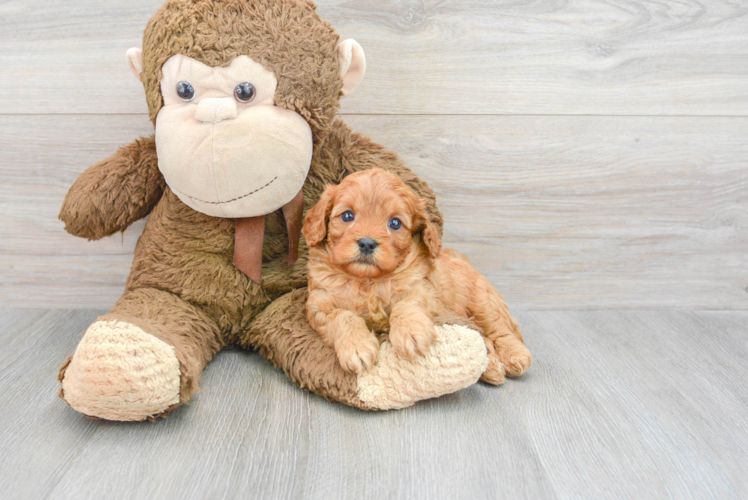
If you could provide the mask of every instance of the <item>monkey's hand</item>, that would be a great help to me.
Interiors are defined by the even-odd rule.
[[[140,139],[121,148],[112,156],[87,169],[76,181],[67,193],[58,217],[65,223],[65,230],[76,236],[96,240],[123,230],[136,221],[148,215],[162,195],[166,183],[158,168],[155,141],[154,136]]]

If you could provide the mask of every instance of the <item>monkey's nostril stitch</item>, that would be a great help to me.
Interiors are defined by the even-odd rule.
[[[369,255],[373,253],[377,247],[379,243],[375,240],[367,237],[368,238],[363,238],[358,240],[357,242],[360,252],[365,255]]]

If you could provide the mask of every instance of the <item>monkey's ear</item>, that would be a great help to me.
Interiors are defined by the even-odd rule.
[[[137,79],[140,80],[143,67],[142,58],[142,50],[138,48],[130,48],[126,54],[126,58],[128,66],[130,70]]]
[[[366,70],[366,60],[364,52],[360,44],[351,38],[343,41],[338,45],[337,50],[339,58],[339,66],[340,74],[343,83],[342,90],[343,95],[349,95],[352,93],[363,78]]]
[[[319,244],[326,238],[328,221],[332,209],[335,190],[337,186],[327,186],[320,199],[307,213],[305,219],[302,231],[309,247],[315,246]]]

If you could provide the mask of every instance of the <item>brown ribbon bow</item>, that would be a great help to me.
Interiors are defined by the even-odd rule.
[[[265,221],[266,215],[235,219],[235,242],[233,264],[257,284],[261,284],[262,262],[262,254],[264,239]],[[282,207],[282,209],[286,224],[289,244],[289,264],[296,262],[298,258],[298,248],[302,224],[303,206],[303,191],[300,192],[288,203]]]

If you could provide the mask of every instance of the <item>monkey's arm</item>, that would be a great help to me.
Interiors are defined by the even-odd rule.
[[[67,193],[60,212],[59,217],[65,224],[66,231],[73,235],[95,240],[123,230],[137,220],[148,215],[162,195],[165,185],[164,179],[158,168],[155,141],[154,136],[139,139],[121,148],[112,156],[91,167],[81,174]]]

